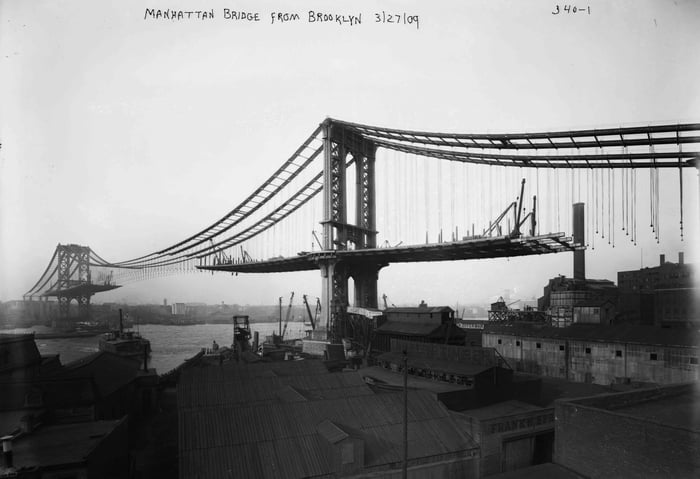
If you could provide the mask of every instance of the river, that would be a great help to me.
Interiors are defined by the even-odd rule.
[[[233,338],[233,326],[229,324],[203,324],[183,326],[145,324],[137,327],[142,336],[150,341],[152,350],[151,360],[149,366],[155,368],[159,374],[167,372],[181,364],[184,360],[191,357],[205,347],[211,347],[214,340],[221,346],[231,346]],[[54,339],[36,339],[37,347],[42,355],[60,354],[60,360],[64,364],[98,351],[99,336],[89,337]],[[279,323],[251,323],[250,327],[253,334],[257,331],[261,342],[274,332],[278,332]],[[290,322],[285,335],[285,339],[292,339],[304,337],[307,327],[301,322]],[[0,333],[25,333],[34,331],[38,333],[51,332],[50,328],[39,327],[23,329],[0,330]]]

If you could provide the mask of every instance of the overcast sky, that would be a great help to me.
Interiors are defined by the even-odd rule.
[[[20,298],[40,276],[58,243],[89,245],[106,260],[118,261],[140,256],[177,242],[220,218],[279,167],[325,117],[396,128],[465,133],[534,131],[700,121],[700,3],[691,1],[590,1],[576,5],[585,13],[566,13],[556,1],[265,1],[223,2],[210,0],[93,2],[0,0],[0,301]],[[513,300],[540,295],[548,277],[572,274],[571,254],[519,259],[391,266],[381,272],[379,291],[395,303],[461,304],[487,302],[509,290]],[[185,275],[140,282],[94,298],[94,302],[122,300],[146,302],[271,303],[291,292],[319,295],[319,272],[264,275]],[[640,234],[640,246],[598,247],[587,255],[588,277],[616,279],[616,271],[656,265],[661,252],[674,262],[682,249],[690,263],[699,261],[689,238],[698,228],[698,185],[696,171],[686,171],[686,240],[681,243],[676,224],[677,204],[664,204],[669,224],[658,246],[650,234]],[[144,19],[145,8],[214,9],[215,19],[180,21]],[[361,26],[308,23],[308,10],[363,16]],[[374,13],[384,10],[419,15],[420,26],[374,24]],[[223,19],[223,8],[235,8],[260,14],[259,23]],[[270,12],[299,12],[300,22],[271,25]],[[677,176],[662,179],[669,198],[676,198]]]

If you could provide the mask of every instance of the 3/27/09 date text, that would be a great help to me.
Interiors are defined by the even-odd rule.
[[[420,26],[420,20],[419,15],[411,15],[404,12],[390,12],[382,11],[374,13],[375,23],[404,25],[415,25],[417,30]]]

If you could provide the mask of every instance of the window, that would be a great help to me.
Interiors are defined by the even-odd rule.
[[[622,351],[620,350],[616,350],[615,352],[615,356],[618,357],[622,357]]]
[[[536,348],[541,349],[541,343],[537,342],[539,343],[536,343]]]
[[[690,364],[698,364],[698,358],[696,357],[690,357],[690,361],[689,359]]]
[[[497,343],[500,344],[502,344],[502,340],[500,339],[498,339]]]
[[[657,360],[657,353],[650,353],[650,360],[655,361]]]
[[[587,354],[591,354],[591,348],[587,348],[589,347],[585,348],[585,353]]]
[[[518,340],[517,342],[516,340],[516,346],[520,346],[521,344],[522,343]]]
[[[560,345],[559,348],[560,351],[564,351],[565,349],[564,345]]]

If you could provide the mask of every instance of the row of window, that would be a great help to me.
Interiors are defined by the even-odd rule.
[[[658,360],[658,356],[657,353],[649,353],[649,360],[654,361]],[[698,357],[694,357],[690,356],[688,362],[691,364],[698,364]],[[615,357],[622,357],[623,355],[622,350],[615,350]],[[591,348],[586,346],[585,350],[585,354],[591,354]],[[565,351],[565,345],[559,345],[559,351]],[[537,349],[541,349],[541,343],[537,341],[536,346]],[[516,347],[521,346],[521,341],[516,340]],[[502,344],[502,339],[498,339],[498,344]]]

